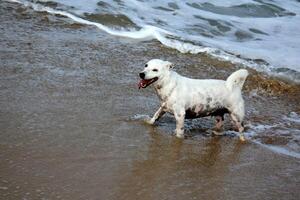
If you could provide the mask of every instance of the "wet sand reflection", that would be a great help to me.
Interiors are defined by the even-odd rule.
[[[207,199],[221,199],[227,187],[223,181],[228,175],[230,165],[238,160],[240,152],[243,150],[243,145],[237,140],[232,140],[231,138],[217,137],[211,137],[207,138],[203,141],[181,140],[174,137],[168,137],[158,132],[156,128],[148,127],[148,131],[151,137],[151,141],[148,146],[148,153],[144,160],[137,160],[133,162],[132,167],[128,175],[124,177],[120,184],[120,190],[116,193],[116,197],[120,199],[145,199],[198,199],[199,197]]]

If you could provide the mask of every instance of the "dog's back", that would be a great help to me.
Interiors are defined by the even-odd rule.
[[[182,104],[180,106],[184,107],[188,110],[192,109],[199,108],[199,113],[198,117],[210,115],[216,110],[227,108],[229,113],[235,113],[239,119],[243,120],[244,116],[244,102],[242,96],[241,90],[248,74],[247,70],[242,69],[233,73],[228,77],[226,81],[217,79],[193,79],[182,76],[174,72],[173,77],[176,77],[176,84],[174,96],[171,95],[171,99],[177,102],[176,104]]]

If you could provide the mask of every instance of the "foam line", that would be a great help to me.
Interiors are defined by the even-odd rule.
[[[146,26],[141,29],[138,31],[115,31],[99,23],[89,21],[76,16],[70,13],[64,11],[56,10],[53,9],[48,7],[36,4],[26,1],[10,0],[18,3],[22,3],[26,6],[28,6],[32,8],[37,11],[44,11],[52,14],[56,14],[64,16],[69,18],[75,21],[76,22],[83,24],[94,26],[101,30],[106,32],[107,33],[115,36],[124,37],[141,40],[142,39],[156,39],[155,35],[158,34],[171,34],[167,31],[153,26]]]
[[[52,14],[56,14],[64,16],[69,18],[79,23],[94,26],[103,31],[114,36],[123,37],[138,40],[147,40],[156,39],[166,46],[172,48],[176,49],[183,53],[192,53],[197,54],[195,53],[205,52],[209,53],[215,51],[213,48],[196,46],[191,44],[178,41],[177,40],[167,39],[166,35],[172,36],[176,36],[176,35],[166,30],[153,26],[149,25],[145,25],[138,31],[116,31],[109,28],[99,23],[93,22],[86,20],[67,12],[53,9],[48,7],[36,4],[26,1],[12,0],[8,1],[24,4],[24,5],[32,8],[37,11],[44,11]]]
[[[228,53],[224,51],[219,48],[209,47],[200,46],[174,39],[171,39],[167,36],[171,36],[173,38],[185,38],[177,34],[158,27],[153,26],[144,24],[145,23],[139,24],[142,28],[137,31],[117,31],[110,28],[100,23],[94,22],[87,20],[65,11],[57,10],[38,4],[32,3],[28,1],[24,0],[7,0],[7,1],[19,3],[32,8],[37,11],[43,11],[47,12],[51,14],[56,14],[64,16],[69,18],[73,20],[78,23],[83,24],[94,26],[103,31],[111,35],[119,37],[124,37],[129,38],[135,40],[149,40],[156,39],[165,46],[171,48],[176,49],[182,53],[190,53],[194,54],[201,53],[207,53],[213,56],[218,59],[232,62],[232,63],[245,65],[246,66],[268,74],[274,76],[279,76],[284,77],[293,81],[300,84],[300,79],[292,77],[288,74],[280,74],[276,72],[276,68],[270,65],[258,64],[250,60],[243,59],[238,57],[233,54]],[[203,38],[203,36],[197,36],[196,40],[200,40],[201,42],[205,42],[209,45],[209,43],[215,44],[219,41],[215,41],[215,39]]]
[[[280,154],[292,157],[299,159],[300,159],[300,153],[299,153],[292,151],[286,149],[282,147],[270,145],[262,144],[262,143],[258,141],[255,141],[253,142],[264,147],[270,150],[279,154]]]

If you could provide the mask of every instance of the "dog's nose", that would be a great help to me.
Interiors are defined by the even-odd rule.
[[[139,73],[140,78],[143,79],[145,78],[145,73],[141,72],[143,73]]]

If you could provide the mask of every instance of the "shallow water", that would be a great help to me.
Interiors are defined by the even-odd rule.
[[[152,58],[163,58],[176,64],[176,71],[189,77],[202,78],[225,78],[237,67],[229,63],[215,60],[206,55],[181,54],[174,50],[166,49],[155,41],[139,42],[113,37],[98,31],[92,27],[77,25],[68,19],[37,12],[19,5],[1,2],[0,7],[2,15],[0,20],[0,56],[1,62],[0,87],[0,196],[4,199],[247,199],[297,199],[299,195],[300,174],[299,167],[299,86],[282,82],[250,70],[250,76],[246,83],[244,92],[247,114],[246,121],[248,142],[241,145],[228,120],[225,127],[227,131],[225,137],[212,137],[208,131],[213,125],[213,119],[186,120],[187,140],[178,140],[171,134],[176,125],[172,116],[166,116],[155,126],[149,126],[141,122],[143,118],[153,113],[159,104],[157,97],[151,89],[137,90],[138,74],[145,62]]]

